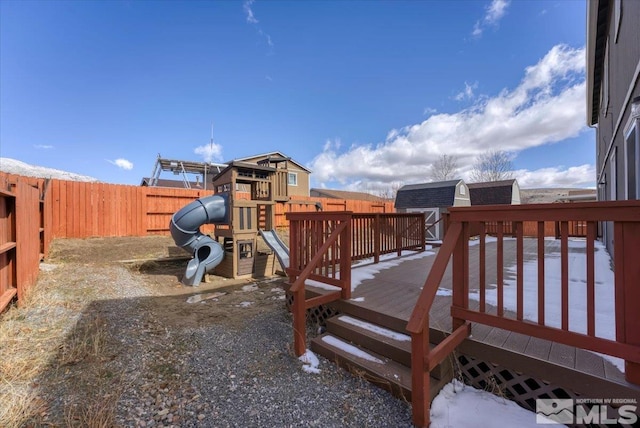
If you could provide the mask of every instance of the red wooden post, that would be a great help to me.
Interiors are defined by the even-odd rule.
[[[590,336],[595,336],[595,282],[594,277],[595,265],[594,261],[595,257],[594,242],[596,238],[596,223],[591,221],[587,223],[586,242],[586,262],[587,297],[587,334]]]
[[[616,302],[616,337],[617,341],[626,343],[631,345],[640,346],[640,312],[638,312],[637,305],[640,300],[640,264],[637,259],[638,249],[640,245],[640,222],[616,222],[614,226],[614,251]],[[625,360],[625,379],[629,382],[640,384],[640,363]]]
[[[463,232],[457,241],[453,253],[452,276],[452,306],[463,308],[465,307],[465,284],[468,280],[468,265],[466,259],[469,257],[465,251],[464,239],[466,234]],[[452,331],[453,331],[463,324],[465,320],[453,317],[452,320]]]
[[[560,225],[561,243],[561,326],[562,330],[568,331],[569,327],[569,283],[568,274],[569,276],[568,267],[568,221],[562,221]]]
[[[305,296],[305,292],[304,287],[302,287],[293,294],[293,318],[294,340],[294,351],[297,357],[303,355],[306,351],[306,319]]]
[[[497,221],[497,261],[496,259],[497,266],[497,315],[502,317],[504,313],[504,301],[503,294],[504,282],[503,273],[504,252],[503,229],[503,221]]]
[[[349,238],[351,235],[351,218],[350,217],[343,221],[347,223],[340,239],[342,248],[340,248],[341,259],[340,274],[343,285],[342,292],[342,299],[351,299],[351,242]]]
[[[537,257],[538,277],[538,325],[545,325],[545,262],[544,258],[545,252],[545,221],[538,221]]]
[[[485,222],[480,222],[479,241],[479,290],[480,296],[479,309],[482,314],[486,311],[486,249]]]
[[[425,363],[429,350],[428,331],[429,333],[428,322],[428,314],[426,317],[427,321],[426,334],[424,328],[418,333],[411,333],[411,352],[412,382],[412,408],[413,422],[416,427],[428,427],[430,423],[430,375],[429,371],[425,370]]]
[[[524,273],[523,234],[523,223],[519,221],[512,223],[515,228],[516,240],[516,266],[517,271],[516,275],[517,301],[516,316],[518,320],[523,321],[524,292],[523,282],[524,278]]]
[[[374,226],[374,263],[379,263],[380,255],[380,242],[381,238],[380,221],[380,215],[375,213],[373,228]]]

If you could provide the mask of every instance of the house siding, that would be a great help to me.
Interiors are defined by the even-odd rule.
[[[618,200],[627,199],[627,179],[625,155],[625,132],[628,128],[632,100],[640,94],[640,87],[637,74],[640,56],[640,1],[632,0],[624,0],[619,2],[610,1],[608,12],[607,47],[605,51],[600,98],[600,106],[598,113],[596,136],[598,185],[598,198],[602,200]],[[603,224],[603,239],[611,254],[613,247],[613,233],[612,224]],[[615,9],[619,3],[621,10],[618,33],[616,37]],[[589,43],[596,43],[593,39]]]

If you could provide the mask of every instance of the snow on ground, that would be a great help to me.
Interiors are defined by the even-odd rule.
[[[298,359],[303,363],[302,370],[308,373],[318,374],[321,370],[318,368],[319,364],[319,360],[315,354],[311,350],[307,349],[305,353]]]
[[[32,165],[10,158],[0,157],[0,171],[7,173],[31,177],[44,178],[50,178],[73,181],[94,182],[99,181],[95,178],[56,169]]]
[[[489,428],[517,427],[522,428],[533,427],[541,427],[536,421],[536,414],[519,406],[514,402],[486,391],[477,389],[463,384],[458,380],[454,380],[446,385],[434,399],[431,406],[431,428],[474,428],[478,427]]]
[[[595,292],[596,336],[615,340],[615,311],[614,274],[611,268],[611,259],[602,242],[595,241]],[[587,334],[586,266],[586,241],[582,239],[569,240],[569,331]],[[545,325],[561,328],[561,260],[559,250],[545,253]],[[538,265],[537,260],[530,260],[523,263],[524,305],[524,319],[537,322],[538,293],[537,272]],[[516,278],[516,265],[505,268],[506,276],[504,283],[504,309],[516,312],[517,295]],[[486,289],[486,303],[497,306],[497,288]],[[619,358],[602,355],[622,371],[624,371],[624,361]],[[479,300],[479,291],[474,291],[469,294],[470,299]],[[494,288],[497,284],[491,284]]]

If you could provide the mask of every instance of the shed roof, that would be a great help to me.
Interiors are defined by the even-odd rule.
[[[466,185],[469,189],[471,205],[491,205],[512,204],[513,192],[513,185],[516,181],[514,178],[509,180],[505,180],[489,182],[470,183]]]
[[[416,184],[406,185],[399,189],[396,196],[395,204],[395,208],[423,208],[448,207],[453,206],[455,197],[456,187],[462,180],[450,180],[448,181]]]

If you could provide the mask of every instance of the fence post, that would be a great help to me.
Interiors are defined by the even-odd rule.
[[[615,222],[614,227],[614,248],[616,315],[616,341],[640,347],[640,313],[637,309],[637,304],[640,300],[640,266],[637,262],[637,250],[640,245],[640,222]],[[625,379],[629,382],[640,385],[640,364],[626,360],[625,365]]]

